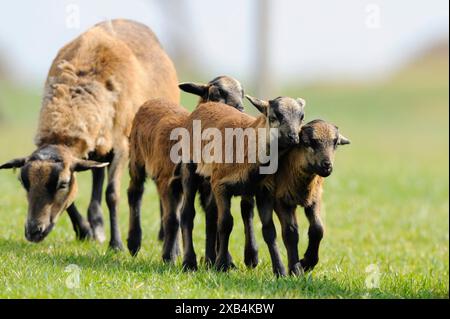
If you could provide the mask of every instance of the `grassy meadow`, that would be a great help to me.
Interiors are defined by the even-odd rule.
[[[28,243],[23,236],[27,207],[24,193],[13,171],[0,171],[0,298],[316,298],[449,298],[449,286],[449,122],[448,57],[441,62],[415,65],[385,82],[361,84],[323,84],[300,88],[285,88],[280,94],[304,97],[307,101],[307,121],[317,118],[329,120],[339,126],[341,132],[352,140],[352,144],[338,149],[334,172],[326,181],[324,197],[323,216],[326,232],[321,248],[319,264],[312,273],[300,278],[291,277],[276,279],[272,275],[269,255],[261,234],[259,219],[255,218],[260,264],[255,270],[247,270],[243,262],[243,227],[236,198],[233,203],[234,227],[231,237],[230,249],[238,268],[225,274],[201,267],[195,274],[181,271],[181,259],[174,266],[164,265],[161,260],[161,244],[156,240],[159,223],[159,205],[154,185],[148,181],[143,203],[143,246],[137,258],[131,258],[128,252],[114,253],[107,251],[107,243],[77,242],[67,214],[63,215],[50,235],[40,244]],[[40,92],[18,89],[4,83],[0,87],[0,162],[28,154],[33,150],[33,140],[40,103]],[[80,187],[77,204],[81,211],[86,212],[90,191],[91,174],[81,172],[78,176]],[[204,218],[199,208],[194,231],[197,257],[204,255]],[[128,177],[124,174],[120,215],[122,237],[125,243],[128,223],[126,196]],[[302,255],[307,243],[307,223],[302,211],[298,209],[300,228],[300,251]],[[80,284],[78,288],[70,288],[65,281],[72,274],[66,266],[76,264],[80,270]],[[197,101],[183,94],[183,104],[191,108]],[[278,227],[278,241],[285,260],[286,256]],[[109,226],[106,204],[103,204],[106,230]],[[249,112],[252,108],[247,102],[246,108]]]

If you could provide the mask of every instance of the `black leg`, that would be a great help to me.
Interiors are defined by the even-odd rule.
[[[245,242],[244,257],[244,261],[247,267],[251,268],[255,268],[258,264],[258,250],[254,234],[253,220],[254,214],[254,201],[253,196],[243,196],[240,203],[241,209],[241,213],[244,225],[245,231]]]
[[[213,266],[216,260],[217,254],[217,207],[212,193],[210,185],[208,181],[204,180],[200,189],[200,193],[201,203],[205,213],[206,234],[205,249],[205,262],[208,267]]]
[[[136,256],[141,246],[142,233],[140,219],[141,208],[143,192],[144,192],[144,185],[146,176],[144,167],[134,168],[130,168],[130,174],[131,178],[130,183],[128,190],[128,200],[130,213],[129,220],[129,229],[127,242],[127,246],[132,256]]]
[[[88,209],[88,219],[91,227],[93,231],[94,238],[100,242],[104,242],[105,238],[102,209],[101,207],[102,195],[102,191],[105,173],[105,168],[96,168],[92,169],[93,185],[90,203]]]
[[[314,202],[311,206],[305,207],[305,214],[308,219],[309,223],[308,236],[309,240],[307,249],[303,258],[300,262],[302,266],[305,271],[310,271],[314,269],[319,260],[319,249],[320,243],[323,237],[324,231],[323,225],[320,216],[320,204]]]
[[[277,201],[275,204],[275,210],[281,221],[283,242],[284,242],[287,251],[288,261],[288,266],[290,274],[295,275],[303,275],[303,270],[299,262],[298,251],[298,243],[299,239],[298,230],[298,226],[295,213],[296,206],[290,205]]]
[[[233,227],[233,218],[231,214],[230,208],[231,202],[231,197],[226,191],[223,187],[213,187],[213,190],[217,205],[218,211],[218,233],[219,247],[215,265],[218,270],[222,271],[226,271],[233,266],[228,249],[229,242],[229,238]]]
[[[183,259],[183,268],[189,270],[197,270],[197,263],[195,251],[193,244],[193,240],[192,236],[195,214],[195,197],[198,187],[198,179],[195,173],[195,167],[191,164],[182,164],[181,173],[181,180],[183,192],[183,202],[180,215],[184,254]]]
[[[78,211],[74,203],[72,203],[67,209],[67,211],[71,220],[73,227],[74,230],[76,234],[76,238],[79,240],[83,240],[88,239],[92,237],[92,232],[90,227],[88,223],[87,222]]]
[[[106,200],[109,211],[110,221],[110,226],[111,236],[109,244],[109,248],[116,250],[123,250],[123,245],[121,239],[120,231],[118,223],[118,208],[120,196],[120,183],[122,171],[128,158],[128,151],[124,149],[125,150],[121,150],[117,149],[119,150],[114,150],[113,157],[111,163],[108,167],[108,184],[106,190]]]
[[[174,262],[178,253],[178,239],[179,223],[180,225],[177,209],[181,200],[181,190],[179,182],[173,183],[172,181],[167,190],[158,185],[158,191],[162,202],[164,215],[163,218],[164,237],[163,248],[163,253],[162,257],[164,262]]]
[[[118,199],[117,189],[115,183],[110,183],[112,184],[108,184],[106,191],[106,200],[109,211],[110,221],[111,233],[111,237],[109,247],[114,250],[123,250],[123,245],[121,239],[120,230],[119,230],[117,213]]]
[[[276,240],[276,230],[275,226],[273,222],[273,201],[267,192],[261,191],[256,195],[256,199],[258,210],[262,225],[262,231],[264,240],[266,243],[271,257],[273,273],[277,276],[285,276],[286,272],[285,268],[282,262]]]

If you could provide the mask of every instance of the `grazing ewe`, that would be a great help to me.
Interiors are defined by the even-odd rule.
[[[312,270],[318,261],[318,253],[320,242],[323,236],[323,227],[320,217],[323,179],[332,173],[335,152],[338,145],[350,144],[349,140],[340,134],[336,126],[321,120],[314,120],[304,125],[300,134],[300,144],[289,151],[281,158],[278,172],[274,175],[269,176],[261,183],[261,187],[256,196],[256,200],[263,227],[263,236],[268,246],[272,261],[273,270],[276,275],[284,275],[285,271],[276,244],[276,233],[272,218],[272,209],[273,207],[281,222],[283,239],[288,255],[288,267],[291,274],[300,274],[304,271]],[[299,261],[298,252],[298,227],[295,212],[297,205],[304,207],[305,213],[310,225],[308,233],[309,243],[303,259]]]
[[[78,212],[73,202],[77,191],[76,172],[93,168],[93,187],[88,216],[94,235],[100,241],[104,239],[101,205],[101,196],[104,173],[103,167],[109,164],[106,199],[110,214],[111,232],[110,248],[121,249],[122,245],[117,220],[117,211],[122,170],[128,158],[128,138],[135,113],[143,102],[151,98],[164,98],[173,103],[179,102],[178,80],[173,64],[162,48],[153,32],[142,24],[126,20],[114,20],[97,24],[61,49],[55,58],[48,74],[35,143],[37,148],[30,156],[13,160],[1,166],[0,169],[11,168],[21,168],[20,179],[27,192],[28,206],[28,216],[25,229],[26,239],[38,243],[49,233],[61,212],[67,209],[76,230],[83,233],[82,237],[89,234],[89,227]]]
[[[186,126],[193,137],[194,120],[200,120],[203,132],[208,129],[218,129],[222,137],[227,135],[226,131],[230,129],[247,129],[254,132],[253,140],[248,134],[247,143],[243,143],[243,154],[236,154],[236,160],[238,155],[242,155],[244,160],[227,162],[222,158],[218,161],[205,162],[203,158],[197,159],[196,172],[204,178],[209,178],[217,212],[218,253],[215,264],[218,269],[226,271],[232,264],[231,257],[228,251],[228,243],[233,224],[233,220],[230,210],[230,201],[232,195],[243,195],[248,198],[254,195],[254,187],[264,176],[258,172],[262,164],[259,159],[254,162],[249,160],[261,145],[269,145],[271,141],[270,129],[274,128],[278,129],[279,135],[277,141],[282,148],[287,148],[299,142],[299,134],[304,114],[304,100],[280,97],[270,101],[263,101],[247,96],[251,103],[263,114],[256,118],[224,105],[220,107],[210,103],[201,104],[190,116]],[[186,209],[188,202],[192,203],[194,196],[192,182],[182,182],[184,199],[183,207],[181,214],[184,251],[183,266],[196,269],[196,258],[192,241],[192,228],[194,216],[192,209]],[[258,141],[258,146],[250,150],[249,145]],[[215,235],[209,245],[215,248]],[[182,178],[191,179],[192,175],[184,174]],[[223,154],[226,154],[226,145],[222,144]],[[206,145],[207,141],[202,141],[202,150]],[[263,135],[259,129],[266,129]],[[215,227],[212,224],[206,226]],[[216,228],[212,232],[216,233]]]
[[[163,247],[163,261],[172,261],[177,255],[177,235],[179,224],[177,209],[181,200],[181,187],[179,177],[172,178],[176,165],[169,157],[172,146],[178,141],[170,140],[171,132],[176,129],[185,127],[189,112],[180,105],[161,99],[154,99],[146,102],[139,110],[133,122],[132,130],[130,138],[130,173],[131,179],[128,191],[128,197],[130,209],[130,216],[128,240],[128,247],[131,254],[136,255],[140,249],[141,243],[140,207],[146,176],[151,177],[156,184],[161,203],[162,225],[164,242]],[[232,78],[225,76],[220,76],[205,85],[189,83],[180,84],[181,89],[200,96],[199,106],[210,100],[224,102],[229,104],[231,108],[242,109],[243,89],[239,82]],[[209,102],[208,105],[224,105],[217,102]]]

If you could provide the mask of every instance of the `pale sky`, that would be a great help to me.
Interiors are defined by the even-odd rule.
[[[317,0],[313,1],[299,0],[270,0],[270,29],[269,38],[272,73],[275,80],[294,79],[300,81],[342,78],[354,78],[382,76],[392,73],[426,46],[439,39],[448,37],[449,2],[445,0],[412,1],[404,0]],[[186,21],[178,20],[170,21],[161,11],[165,9],[160,2],[169,0],[46,0],[34,1],[17,0],[0,4],[0,55],[7,59],[9,67],[19,79],[23,79],[32,84],[42,84],[52,60],[59,48],[92,25],[103,20],[115,18],[129,18],[145,23],[153,29],[170,53],[172,49],[169,36],[170,32],[178,32],[192,45],[189,54],[206,76],[211,77],[220,74],[227,74],[242,78],[250,78],[254,67],[255,45],[255,10],[258,0],[229,0],[225,1],[195,0],[186,1]],[[75,4],[79,11],[79,28],[72,28],[70,20],[73,9]]]

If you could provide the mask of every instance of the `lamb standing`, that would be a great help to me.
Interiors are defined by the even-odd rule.
[[[140,210],[145,181],[147,176],[152,178],[156,185],[161,205],[161,228],[160,233],[163,240],[163,261],[173,261],[177,254],[177,234],[179,226],[179,219],[177,209],[181,201],[181,186],[179,177],[172,178],[177,163],[172,162],[170,156],[171,148],[178,141],[170,140],[171,134],[174,130],[185,127],[190,113],[180,105],[163,99],[152,99],[143,104],[137,113],[133,123],[130,139],[130,185],[128,191],[128,198],[130,209],[130,217],[128,239],[128,249],[133,256],[137,254],[140,248],[142,235],[140,220]],[[207,104],[225,105],[225,103],[238,110],[242,110],[243,88],[239,82],[229,76],[221,76],[214,79],[205,85],[190,83],[179,84],[181,89],[200,96],[199,106],[209,101],[215,101]]]

